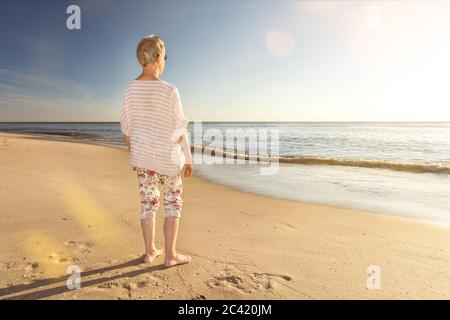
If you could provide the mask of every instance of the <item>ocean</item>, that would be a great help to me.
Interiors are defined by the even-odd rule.
[[[209,149],[222,150],[226,147],[218,137],[232,131],[237,135],[235,150],[225,150],[242,154],[252,149],[252,142],[244,139],[252,132],[258,132],[259,142],[268,146],[269,152],[276,150],[279,162],[276,173],[268,175],[261,174],[261,164],[196,164],[195,174],[208,180],[230,186],[245,191],[274,197],[369,211],[384,214],[407,217],[434,223],[450,225],[450,123],[354,123],[254,122],[202,122],[200,135],[194,133],[199,127],[199,123],[189,125],[193,145],[197,147],[205,146]],[[55,139],[73,140],[121,148],[125,147],[118,122],[80,123],[0,123],[0,131],[41,135]],[[260,133],[267,133],[271,140]]]

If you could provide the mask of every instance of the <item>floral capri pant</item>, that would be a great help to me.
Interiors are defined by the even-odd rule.
[[[159,199],[160,195],[159,184],[161,184],[163,188],[164,197],[165,217],[175,217],[179,218],[181,216],[182,202],[181,196],[183,189],[182,180],[180,174],[173,176],[169,176],[157,173],[157,172],[150,170],[133,166],[134,171],[136,171],[139,182],[139,189],[141,201],[141,219],[153,218],[159,207]]]

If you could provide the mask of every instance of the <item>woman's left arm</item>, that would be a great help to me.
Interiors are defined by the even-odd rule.
[[[128,107],[128,101],[125,94],[123,98],[123,101],[121,106],[120,115],[120,128],[124,136],[124,140],[130,152],[131,148],[130,136],[131,132],[131,125]]]

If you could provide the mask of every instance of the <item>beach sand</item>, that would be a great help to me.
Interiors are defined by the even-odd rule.
[[[72,142],[46,140],[31,136],[0,133],[0,299],[306,299],[450,299],[450,229],[407,219],[271,198],[239,191],[194,177],[184,180],[184,209],[180,224],[178,243],[179,252],[192,255],[192,264],[164,270],[162,256],[151,265],[138,263],[144,249],[140,227],[138,185],[130,165],[127,151],[108,147]],[[371,265],[379,266],[381,271],[381,288],[369,290],[367,286],[367,268]],[[80,290],[69,290],[66,285],[67,267],[82,270]],[[157,217],[157,246],[163,246],[163,208],[162,204]]]

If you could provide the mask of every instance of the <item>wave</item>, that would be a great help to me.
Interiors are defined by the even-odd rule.
[[[218,148],[209,148],[205,146],[192,145],[192,152],[203,152],[207,151],[210,156],[221,156],[225,158],[230,158],[246,160],[252,160],[258,162],[276,162],[290,164],[315,165],[321,165],[344,166],[368,168],[381,169],[385,169],[418,173],[431,173],[450,174],[450,165],[445,165],[429,163],[403,163],[381,160],[350,159],[344,158],[314,157],[316,156],[290,156],[270,157],[258,155],[257,156],[239,153],[236,150],[230,151]]]
[[[368,168],[387,169],[398,171],[404,171],[418,173],[437,173],[450,174],[450,167],[448,166],[434,164],[408,163],[401,163],[388,161],[378,160],[351,159],[337,158],[311,157],[280,157],[278,162],[285,163],[321,165],[328,165],[347,166]]]
[[[343,166],[382,169],[419,173],[427,173],[450,174],[450,163],[441,164],[431,163],[404,163],[382,160],[351,159],[345,158],[336,158],[309,156],[291,156],[269,157],[261,155],[253,155],[238,153],[237,150],[228,150],[220,148],[211,148],[204,145],[191,145],[192,152],[200,152],[213,156],[218,155],[226,158],[230,158],[254,161],[263,163],[276,162],[288,164],[315,165]],[[19,133],[38,134],[50,136],[62,136],[81,141],[103,142],[109,145],[124,145],[123,140],[105,139],[102,135],[77,131],[55,131],[33,130],[1,130],[7,132],[9,131]]]

